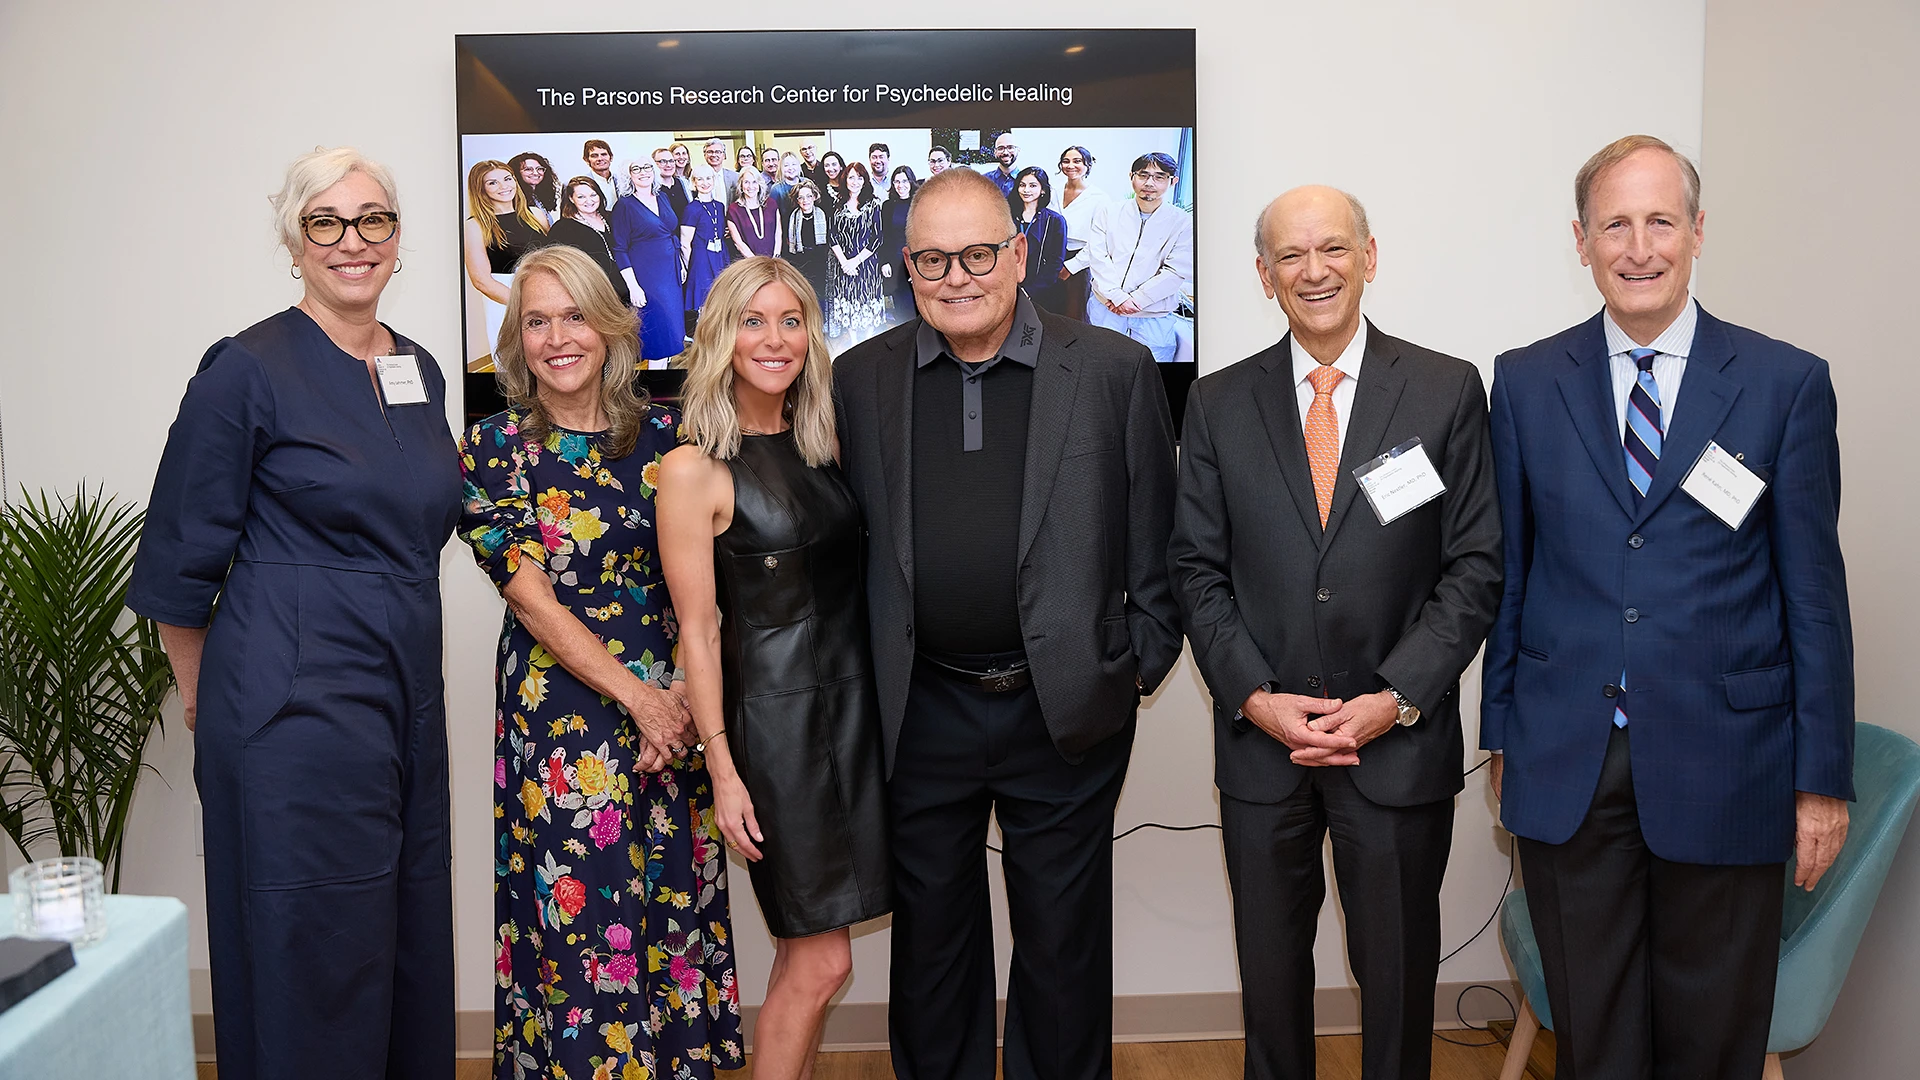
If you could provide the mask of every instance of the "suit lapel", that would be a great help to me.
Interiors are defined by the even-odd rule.
[[[1323,539],[1303,433],[1303,419],[1300,414],[1292,371],[1290,335],[1286,335],[1259,360],[1266,375],[1255,383],[1254,398],[1273,448],[1279,470],[1307,532],[1317,547]]]
[[[1663,440],[1662,451],[1646,496],[1635,519],[1636,525],[1649,516],[1674,492],[1726,418],[1741,388],[1721,372],[1733,355],[1731,342],[1722,324],[1701,309],[1681,382],[1684,392],[1676,396],[1670,409],[1670,429]]]
[[[1557,381],[1574,426],[1596,469],[1624,513],[1631,517],[1635,516],[1635,493],[1626,474],[1623,440],[1618,428],[1605,335],[1600,316],[1596,314],[1582,329],[1576,346],[1569,350],[1575,369],[1558,377]]]
[[[1406,382],[1405,373],[1397,368],[1397,351],[1392,340],[1378,331],[1369,320],[1367,344],[1341,454],[1322,552],[1327,549],[1347,517],[1358,491],[1358,483],[1352,475],[1355,468],[1389,448],[1382,444]]]
[[[913,390],[915,362],[913,333],[898,333],[888,338],[890,353],[876,365],[877,395],[881,441],[880,447],[888,499],[889,516],[898,562],[910,589],[914,581],[913,564],[912,502]]]
[[[1023,560],[1035,538],[1044,515],[1061,461],[1072,413],[1078,375],[1069,351],[1078,337],[1067,320],[1046,320],[1033,380],[1020,520],[1019,555]]]

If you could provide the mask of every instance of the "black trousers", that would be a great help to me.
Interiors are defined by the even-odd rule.
[[[1518,838],[1533,927],[1541,953],[1557,1048],[1558,1080],[1753,1080],[1763,1069],[1776,981],[1784,889],[1784,865],[1716,866],[1669,862],[1650,853],[1642,837],[1631,775],[1628,729],[1616,729],[1610,739],[1597,789],[1587,817],[1568,842],[1556,845]]]
[[[993,694],[948,680],[919,663],[914,674],[888,792],[895,894],[889,1017],[893,1069],[899,1080],[993,1080],[996,1033],[994,945],[985,848],[990,811],[999,822],[1013,943],[1002,1063],[1006,1080],[1103,1080],[1111,1076],[1112,980],[1112,827],[1134,733],[1133,722],[1071,765],[1054,748],[1032,689]]]
[[[1246,1036],[1246,1080],[1307,1080],[1315,1075],[1313,951],[1318,915],[1326,894],[1322,842],[1331,831],[1336,882],[1346,918],[1348,957],[1361,990],[1363,1080],[1425,1080],[1430,1075],[1434,992],[1440,949],[1439,893],[1450,851],[1454,808],[1452,799],[1404,808],[1373,803],[1354,786],[1347,767],[1311,768],[1294,793],[1278,804],[1251,803],[1221,794],[1223,841],[1232,894]]]

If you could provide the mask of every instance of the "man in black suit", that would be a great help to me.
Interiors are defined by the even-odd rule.
[[[814,182],[816,188],[824,198],[830,186],[825,173],[824,164],[818,152],[816,141],[810,138],[802,142],[800,149],[802,164],[801,174]]]
[[[1352,964],[1362,994],[1363,1078],[1402,1080],[1429,1077],[1434,990],[1440,949],[1439,893],[1451,843],[1454,797],[1463,787],[1458,682],[1494,620],[1502,581],[1501,537],[1482,379],[1473,365],[1382,334],[1360,315],[1361,293],[1376,271],[1377,247],[1358,201],[1332,188],[1291,190],[1268,206],[1257,225],[1257,272],[1287,315],[1291,333],[1275,346],[1198,381],[1189,395],[1170,565],[1194,655],[1214,698],[1216,772],[1242,979],[1248,1080],[1315,1076],[1312,945],[1325,888],[1320,849],[1329,827]],[[1392,493],[1437,481],[1445,490],[1426,502]]]
[[[1001,827],[1013,947],[1006,1012],[1004,1070],[1008,1080],[1097,1080],[1111,1075],[1112,819],[1131,748],[1138,700],[1168,673],[1181,647],[1164,554],[1172,522],[1174,442],[1162,381],[1148,350],[1124,337],[1038,311],[1021,290],[1026,245],[996,184],[972,170],[954,169],[929,180],[914,200],[906,230],[914,292],[923,315],[846,352],[834,366],[844,464],[871,533],[867,588],[888,775],[895,892],[890,1018],[893,1069],[900,1080],[991,1080],[995,1071],[995,970],[985,851],[990,812]]]

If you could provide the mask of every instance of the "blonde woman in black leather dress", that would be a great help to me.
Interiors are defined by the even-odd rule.
[[[733,264],[714,281],[688,357],[683,416],[688,442],[663,459],[658,504],[662,565],[680,624],[679,658],[714,786],[717,823],[729,846],[744,857],[777,952],[755,1032],[754,1069],[757,1080],[799,1080],[810,1075],[828,1003],[851,972],[850,925],[890,911],[891,893],[879,724],[864,609],[862,521],[837,462],[830,364],[818,300],[800,272],[779,258],[755,257]]]

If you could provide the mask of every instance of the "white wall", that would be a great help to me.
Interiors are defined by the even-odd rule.
[[[14,483],[67,489],[82,477],[143,500],[176,402],[204,347],[298,297],[269,231],[267,202],[289,158],[318,144],[352,143],[393,167],[403,188],[405,269],[389,289],[383,315],[454,368],[460,324],[452,35],[463,32],[746,28],[760,16],[744,8],[608,16],[602,6],[341,0],[322,9],[218,0],[165,6],[117,0],[0,7],[0,129],[14,165],[13,209],[0,217],[1,287],[17,319],[0,375],[9,468]],[[1251,273],[1250,226],[1260,205],[1284,188],[1313,180],[1347,186],[1367,202],[1380,242],[1381,270],[1366,307],[1384,330],[1479,362],[1587,316],[1598,303],[1568,244],[1571,175],[1590,150],[1627,131],[1652,131],[1691,151],[1700,145],[1703,0],[1477,0],[1329,5],[1114,0],[1099,11],[1116,26],[1190,21],[1199,28],[1199,255],[1206,281],[1202,369],[1213,370],[1275,341],[1284,325]],[[444,557],[461,1009],[490,1009],[492,658],[500,605],[462,550]],[[1124,994],[1235,990],[1237,982],[1217,835],[1145,833],[1121,843],[1116,857],[1117,991]],[[1184,664],[1146,710],[1119,821],[1216,821],[1204,690]],[[201,911],[189,745],[176,721],[138,805],[125,868],[128,891],[177,894]],[[1508,864],[1480,775],[1462,795],[1443,910],[1448,949],[1480,927],[1496,903]],[[735,888],[745,997],[757,1001],[771,954],[745,888]],[[886,932],[860,936],[852,1002],[885,998]],[[1491,933],[1442,969],[1442,980],[1504,979],[1507,972]],[[1348,985],[1337,916],[1329,905],[1318,953],[1321,985]],[[842,26],[843,15],[788,7],[774,18]],[[976,16],[989,25],[1023,22],[1029,11],[1013,2]],[[1595,26],[1631,27],[1631,49],[1602,43]],[[945,8],[919,8],[906,17],[922,26],[953,22]],[[193,963],[205,964],[205,931],[195,923]],[[1475,714],[1477,676],[1470,675],[1465,705]]]
[[[1786,0],[1717,1],[1708,8],[1703,195],[1707,217],[1702,266],[1713,268],[1700,297],[1715,313],[1816,352],[1831,363],[1838,402],[1845,498],[1840,524],[1856,637],[1857,718],[1920,739],[1920,715],[1913,709],[1912,651],[1920,636],[1920,580],[1913,572],[1913,539],[1920,527],[1920,499],[1907,463],[1920,387],[1909,316],[1920,281],[1913,260],[1920,234],[1911,206],[1920,159],[1911,136],[1920,110],[1920,11],[1908,0],[1838,0],[1812,7]],[[1830,1021],[1810,1050],[1784,1063],[1792,1078],[1913,1076],[1920,1068],[1920,1025],[1914,1024],[1913,991],[1920,966],[1920,829],[1909,830]]]

